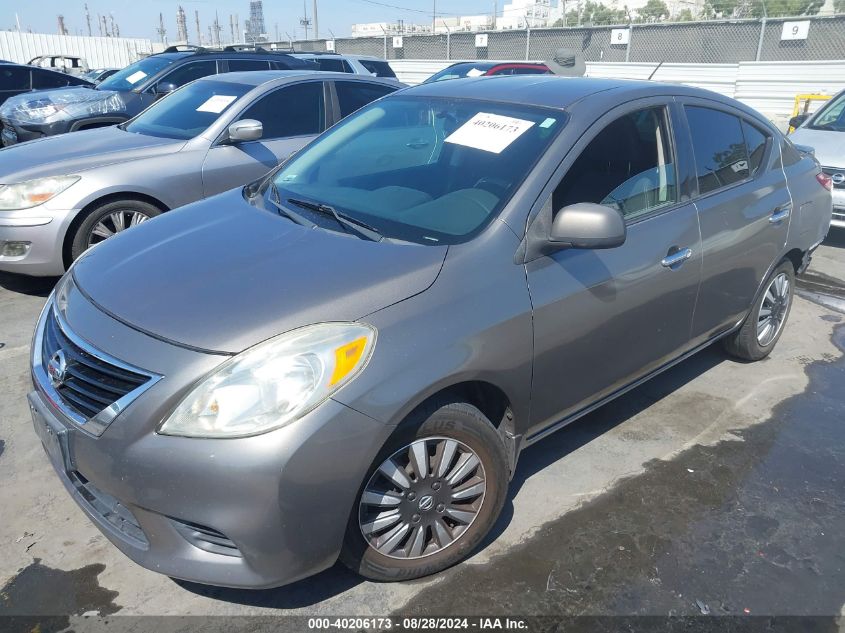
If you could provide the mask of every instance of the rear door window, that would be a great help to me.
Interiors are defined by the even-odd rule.
[[[345,60],[338,58],[331,58],[322,57],[314,59],[322,71],[338,72],[347,73],[351,73],[352,69]]]
[[[265,60],[243,59],[228,59],[228,68],[229,72],[249,71],[268,70],[270,69],[270,62]]]
[[[241,115],[240,119],[255,119],[263,124],[263,139],[270,139],[320,134],[324,128],[325,114],[323,82],[313,81],[295,84],[278,89],[266,95],[253,104]]]
[[[71,83],[67,76],[55,71],[51,71],[34,69],[32,81],[34,89],[45,89],[62,87],[67,86]]]
[[[741,124],[740,118],[722,111],[698,106],[686,106],[685,110],[690,130],[695,158],[699,192],[703,194],[718,190],[749,178],[749,159]]]
[[[766,135],[755,126],[743,120],[742,127],[749,159],[749,166],[750,176],[753,177],[757,174],[762,164],[763,159],[766,153],[768,136]]]
[[[197,79],[217,73],[217,66],[215,61],[199,61],[186,64],[175,69],[166,75],[160,82],[173,83],[177,88]]]
[[[392,87],[369,83],[362,81],[336,81],[335,88],[337,93],[340,109],[341,119],[345,117],[371,102],[395,91]]]
[[[4,92],[9,91],[22,91],[30,89],[30,69],[7,65],[0,65],[0,91]]]

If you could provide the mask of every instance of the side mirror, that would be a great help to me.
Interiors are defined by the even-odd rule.
[[[228,128],[228,141],[231,143],[254,141],[260,139],[263,134],[263,124],[259,121],[252,119],[245,119],[232,123]]]
[[[794,146],[800,153],[811,156],[815,156],[815,149],[811,146],[796,144]]]
[[[800,114],[789,119],[789,126],[796,129],[802,125],[809,117],[809,114]]]
[[[155,85],[155,95],[162,96],[168,94],[176,90],[177,86],[170,82],[166,82],[162,81]]]
[[[602,249],[618,247],[626,241],[626,225],[622,214],[617,210],[607,206],[591,203],[578,203],[561,208],[555,216],[551,227],[549,239],[552,244],[564,247],[587,249]]]

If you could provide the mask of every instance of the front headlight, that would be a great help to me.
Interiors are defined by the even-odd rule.
[[[368,361],[375,343],[376,331],[371,326],[355,323],[325,323],[305,327],[283,334],[258,345],[228,360],[202,381],[188,394],[158,429],[161,434],[211,438],[230,438],[260,434],[279,428],[296,420],[315,408],[358,374]]]
[[[0,186],[0,210],[16,210],[32,208],[48,201],[68,188],[79,180],[81,176],[69,175],[63,176],[42,178],[19,183]]]

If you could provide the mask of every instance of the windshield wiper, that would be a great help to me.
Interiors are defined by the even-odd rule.
[[[353,229],[361,236],[371,241],[378,242],[383,239],[383,235],[377,230],[371,226],[357,219],[337,211],[335,208],[329,205],[291,198],[287,198],[289,203],[333,217],[341,226]]]
[[[275,183],[271,182],[270,187],[271,197],[268,197],[269,202],[275,207],[278,213],[298,224],[312,229],[316,227],[316,224],[299,214],[290,209],[284,207],[279,201],[280,197]]]

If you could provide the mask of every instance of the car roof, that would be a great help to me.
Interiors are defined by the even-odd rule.
[[[688,86],[658,82],[602,78],[568,77],[553,75],[509,75],[459,79],[421,84],[405,90],[405,95],[476,99],[517,105],[521,104],[560,109],[565,109],[577,102],[597,94],[613,91],[613,100],[641,97],[667,95],[685,95],[698,96],[723,102],[744,110],[748,109],[716,93]],[[627,93],[624,98],[618,93]]]
[[[348,73],[305,70],[262,70],[258,71],[241,71],[212,75],[201,78],[197,81],[208,81],[227,82],[256,87],[271,82],[287,79],[312,79],[329,80],[334,79],[348,81],[370,81],[387,85],[396,85],[396,80],[392,78],[382,78],[364,75],[357,75]]]

